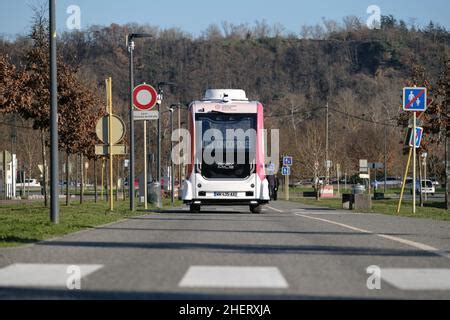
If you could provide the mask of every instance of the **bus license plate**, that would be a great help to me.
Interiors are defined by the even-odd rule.
[[[236,197],[239,195],[235,192],[215,192],[214,195],[216,197]]]

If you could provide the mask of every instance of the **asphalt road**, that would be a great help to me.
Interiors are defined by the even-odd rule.
[[[357,214],[284,202],[274,202],[260,215],[251,215],[246,207],[210,208],[200,214],[190,214],[184,209],[155,213],[21,248],[0,249],[0,299],[245,299],[450,299],[450,222],[433,221],[371,214]],[[72,273],[67,268],[72,265],[79,266],[82,276],[80,290],[68,290],[66,281]],[[371,273],[366,272],[369,266],[376,266],[375,271]],[[371,284],[378,288],[368,288],[367,281]]]

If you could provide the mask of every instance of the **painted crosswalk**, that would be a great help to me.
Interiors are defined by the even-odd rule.
[[[397,269],[394,268],[390,269],[381,269],[381,276],[382,280],[397,288],[397,289],[409,291],[446,291],[450,290],[450,269]]]
[[[191,266],[188,270],[179,284],[180,287],[191,288],[233,288],[237,289],[242,288],[247,288],[284,289],[288,288],[288,284],[278,268],[274,267],[238,267],[216,266]]]
[[[58,264],[19,264],[13,264],[4,268],[0,269],[0,287],[15,287],[19,288],[23,287],[30,288],[67,288],[68,283],[74,280],[79,280],[99,270],[104,266],[100,265],[80,265]]]

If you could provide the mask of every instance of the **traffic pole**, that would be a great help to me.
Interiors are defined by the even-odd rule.
[[[289,183],[289,175],[286,175],[285,178],[285,190],[286,188],[285,195],[285,200],[288,201],[290,200],[290,196]]]
[[[411,160],[412,155],[413,151],[414,150],[410,149],[407,163],[404,177],[403,181],[402,188],[398,205],[397,210],[397,214],[399,214],[401,209],[401,206],[403,198],[404,192],[406,185],[407,176],[409,171]]]
[[[417,122],[417,116],[416,112],[413,112],[413,161],[413,211],[412,211],[414,215],[416,212],[416,164],[417,160],[416,155],[416,129],[417,125],[416,120]]]
[[[59,224],[59,199],[58,192],[59,170],[58,139],[58,112],[57,89],[57,51],[56,36],[57,38],[56,29],[56,0],[49,0],[49,7],[50,39],[50,80],[51,112],[50,111],[51,123],[50,127],[51,135],[51,213],[50,211],[51,219],[52,224]]]
[[[111,77],[107,80],[108,96],[108,105],[109,117],[108,130],[109,158],[109,186],[110,186],[109,190],[109,194],[110,212],[114,211],[114,207],[113,190],[114,186],[113,177],[113,154],[112,131],[112,119],[113,115],[112,96],[112,79]]]
[[[157,170],[157,182],[159,186],[159,191],[158,189],[159,195],[158,194],[157,206],[160,210],[163,206],[162,192],[161,175],[161,151],[162,147],[161,142],[161,126],[162,128],[161,119],[162,114],[161,112],[162,94],[162,90],[160,90],[159,96],[159,100],[157,105],[158,109],[159,117],[158,116],[157,129],[158,133],[157,134]]]
[[[148,208],[148,171],[147,142],[147,121],[144,121],[144,207],[146,211]]]

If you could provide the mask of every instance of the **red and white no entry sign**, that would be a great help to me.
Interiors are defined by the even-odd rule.
[[[152,109],[156,104],[157,100],[157,92],[152,86],[145,84],[143,84],[136,87],[133,92],[133,103],[136,108],[143,111],[147,111]]]

